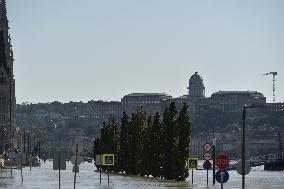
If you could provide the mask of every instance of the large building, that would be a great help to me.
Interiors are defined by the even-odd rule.
[[[8,136],[13,133],[16,121],[15,118],[15,109],[16,105],[15,92],[15,82],[13,72],[13,53],[12,49],[11,40],[8,30],[9,30],[7,15],[6,4],[6,0],[0,0],[0,116],[1,136],[0,134],[1,140],[1,146],[0,153],[3,153]]]
[[[170,102],[175,102],[178,110],[182,108],[183,103],[187,103],[189,106],[189,113],[193,116],[205,110],[216,109],[225,113],[237,113],[242,111],[244,105],[256,105],[265,106],[260,111],[274,112],[277,111],[284,111],[284,103],[266,103],[266,97],[262,93],[255,91],[219,91],[214,93],[209,97],[205,97],[205,86],[202,77],[196,72],[189,78],[188,94],[175,98],[165,93],[133,93],[126,95],[119,101],[114,102],[98,101],[94,101],[92,109],[91,117],[96,120],[98,124],[100,124],[108,119],[110,115],[114,116],[118,121],[120,118],[124,110],[129,114],[136,112],[139,107],[143,106],[146,112],[150,114],[154,114],[158,111],[161,115],[167,106],[168,107]],[[253,111],[259,111],[258,109]]]
[[[244,105],[250,105],[263,106],[263,108],[255,111],[268,111],[272,112],[279,111],[284,111],[284,103],[267,103],[266,98],[262,93],[255,91],[221,91],[213,93],[210,98],[205,97],[205,86],[202,77],[196,71],[195,74],[190,77],[189,83],[188,100],[190,113],[194,114],[199,112],[203,110],[213,109],[217,109],[225,113],[233,113],[242,112]]]

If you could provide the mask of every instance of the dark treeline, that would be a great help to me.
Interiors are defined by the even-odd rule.
[[[177,112],[176,107],[174,102],[172,102],[167,110],[166,108],[161,118],[160,114],[158,112],[153,116],[146,113],[142,107],[130,116],[124,111],[121,120],[121,128],[119,133],[118,131],[118,127],[114,119],[110,118],[108,122],[103,124],[103,128],[101,130],[101,138],[97,138],[94,143],[94,155],[105,154],[115,154],[115,166],[111,166],[111,171],[118,172],[122,172],[128,174],[147,176],[152,175],[153,177],[171,180],[185,180],[188,176],[188,171],[187,162],[189,155],[189,148],[191,128],[188,112],[188,107],[185,103],[181,111]],[[107,167],[102,166],[105,171]]]

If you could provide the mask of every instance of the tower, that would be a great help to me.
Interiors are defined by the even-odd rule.
[[[191,76],[191,78],[189,80],[189,85],[188,89],[189,91],[188,95],[189,93],[189,98],[193,99],[204,98],[205,98],[205,89],[204,85],[203,80],[199,74],[197,73],[199,72],[195,72],[195,74]]]
[[[5,145],[9,136],[10,138],[13,134],[16,123],[15,116],[16,101],[15,96],[15,82],[13,72],[13,54],[10,36],[8,32],[9,29],[7,16],[6,1],[4,0],[0,0],[0,126],[1,130],[0,135],[0,154],[5,150]]]
[[[204,99],[205,97],[205,88],[202,77],[197,73],[199,72],[195,72],[195,74],[190,77],[189,82],[188,92],[189,110],[192,114],[193,113],[196,111],[196,107],[199,99]]]

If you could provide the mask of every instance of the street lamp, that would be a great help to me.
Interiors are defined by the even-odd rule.
[[[242,134],[242,157],[241,159],[242,163],[241,162],[242,168],[242,189],[245,189],[245,121],[247,109],[254,108],[263,107],[265,106],[259,106],[252,104],[254,105],[244,105],[243,110],[242,119],[243,123]]]
[[[215,153],[216,148],[215,150],[216,144],[216,140],[215,136],[212,138],[213,142],[213,147],[212,152],[213,150],[212,154],[213,152],[213,158],[212,156],[213,162],[213,185],[215,185],[215,163],[216,165],[215,161],[216,157],[215,159],[216,151]]]

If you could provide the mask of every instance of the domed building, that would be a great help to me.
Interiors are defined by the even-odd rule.
[[[188,96],[189,112],[192,113],[196,112],[196,105],[198,100],[206,98],[205,97],[205,88],[202,77],[197,73],[199,72],[195,72],[195,74],[190,77],[189,82],[188,92]]]
[[[192,99],[205,98],[205,89],[204,85],[203,80],[199,74],[197,73],[199,72],[195,72],[195,74],[190,77],[189,82],[189,88],[188,86],[189,92],[189,98]]]

